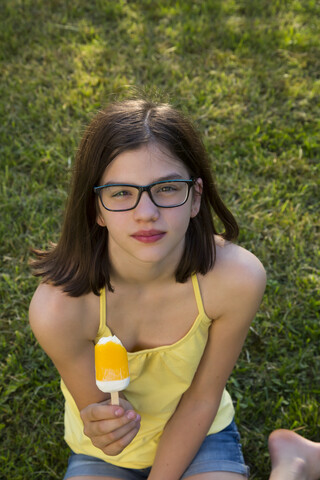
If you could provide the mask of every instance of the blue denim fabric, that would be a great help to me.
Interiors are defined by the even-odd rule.
[[[213,434],[207,436],[201,446],[197,454],[182,476],[181,479],[200,473],[220,471],[236,473],[249,477],[249,468],[245,465],[240,442],[240,437],[235,423],[233,420],[230,425],[220,432]],[[68,467],[64,479],[66,480],[75,476],[108,476],[125,480],[143,480],[147,479],[152,467],[141,469],[131,469],[118,467],[97,458],[85,455],[72,453],[69,459]]]

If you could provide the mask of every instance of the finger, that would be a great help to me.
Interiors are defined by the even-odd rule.
[[[103,404],[98,403],[89,405],[83,409],[80,413],[83,422],[92,422],[101,420],[110,419],[116,418],[122,416],[124,413],[124,409],[120,406],[114,406],[107,404],[103,402]]]
[[[90,436],[92,443],[100,448],[106,447],[112,444],[112,443],[116,443],[122,438],[129,434],[133,430],[138,431],[140,427],[140,423],[132,421],[131,422],[102,435],[101,434],[97,435],[92,435]]]
[[[120,429],[120,428],[129,424],[133,422],[140,425],[141,416],[132,411],[128,411],[120,417],[117,417],[109,419],[105,419],[98,421],[90,421],[84,422],[84,434],[91,438],[96,437],[103,436]]]
[[[108,455],[116,455],[122,452],[122,451],[125,447],[131,443],[131,442],[135,437],[139,431],[139,428],[136,426],[133,428],[119,439],[105,447],[101,448],[103,452],[107,454]]]

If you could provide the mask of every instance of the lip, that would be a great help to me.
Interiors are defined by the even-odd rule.
[[[138,231],[131,235],[133,238],[143,243],[153,243],[158,241],[162,239],[166,234],[166,232],[158,230],[152,229],[150,230],[142,230]]]

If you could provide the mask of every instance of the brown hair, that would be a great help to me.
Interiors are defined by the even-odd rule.
[[[100,289],[106,285],[111,292],[107,228],[99,226],[96,221],[97,213],[97,200],[92,188],[98,184],[106,167],[116,156],[125,151],[137,149],[142,145],[152,142],[164,147],[184,164],[192,177],[200,177],[203,181],[203,188],[200,210],[196,217],[191,218],[186,234],[185,249],[176,272],[176,280],[184,283],[193,272],[204,274],[212,268],[215,261],[216,249],[213,235],[217,233],[212,216],[212,209],[224,225],[225,231],[222,235],[226,240],[235,240],[238,234],[238,226],[233,216],[223,203],[217,191],[212,175],[208,156],[199,135],[186,117],[168,104],[157,104],[144,100],[128,100],[113,103],[95,116],[85,132],[76,155],[73,177],[61,235],[59,241],[52,249],[45,251],[34,251],[38,257],[31,263],[35,276],[42,276],[44,281],[62,287],[65,292],[72,296],[78,296],[91,291],[98,295]]]

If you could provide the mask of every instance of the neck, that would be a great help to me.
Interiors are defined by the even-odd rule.
[[[140,260],[116,251],[118,249],[110,249],[109,254],[111,270],[111,283],[117,285],[132,284],[137,286],[152,285],[158,285],[162,283],[176,282],[175,273],[179,263],[183,251],[184,245],[180,245],[178,255],[176,251],[174,255],[170,255],[160,262],[145,262]]]
[[[133,285],[157,284],[170,281],[175,281],[175,268],[172,268],[172,264],[169,269],[162,265],[142,264],[139,262],[126,262],[123,269],[120,261],[113,262],[111,259],[111,282],[117,284],[135,284]]]

